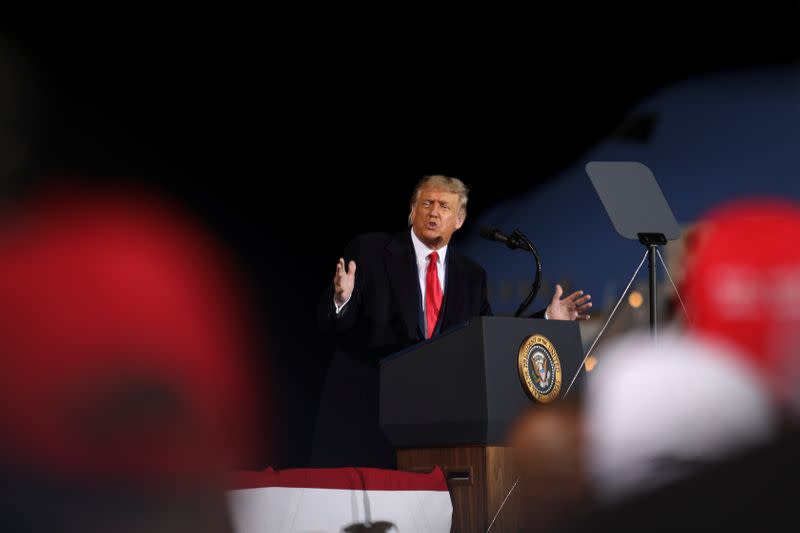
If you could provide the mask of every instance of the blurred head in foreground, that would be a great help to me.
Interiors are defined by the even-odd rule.
[[[205,234],[170,206],[142,193],[76,190],[39,196],[3,214],[0,220],[0,382],[0,473],[4,500],[17,502],[9,507],[5,521],[33,531],[58,525],[60,531],[223,531],[227,528],[218,488],[226,471],[244,465],[252,451],[255,418],[252,386],[249,381],[250,338],[237,297],[236,280],[220,251]]]
[[[510,444],[515,466],[519,474],[518,492],[523,503],[520,510],[520,525],[523,531],[552,531],[578,520],[588,513],[592,504],[585,459],[585,434],[580,402],[576,399],[570,398],[551,403],[533,405],[516,419],[510,433]]]
[[[735,346],[682,333],[662,332],[654,345],[648,332],[629,334],[610,345],[588,382],[585,411],[587,438],[587,460],[596,498],[604,505],[654,490],[688,476],[705,467],[725,460],[741,452],[769,443],[777,432],[774,406],[754,367],[746,362]]]
[[[783,413],[795,417],[800,411],[800,308],[800,249],[794,241],[800,230],[800,205],[781,199],[754,198],[729,202],[717,207],[701,218],[687,243],[685,274],[681,289],[689,316],[688,327],[691,331],[734,345],[742,357],[757,370],[757,377],[764,380],[772,398]]]

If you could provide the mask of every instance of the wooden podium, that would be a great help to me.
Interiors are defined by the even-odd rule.
[[[398,469],[425,473],[438,464],[445,472],[453,504],[453,532],[485,532],[517,478],[508,441],[508,430],[517,416],[534,402],[518,369],[521,360],[524,368],[533,373],[532,352],[549,353],[552,376],[549,388],[533,388],[545,402],[562,398],[582,361],[582,346],[577,322],[568,321],[499,317],[481,317],[445,334],[388,357],[380,362],[380,424],[397,452]],[[517,532],[519,528],[519,491],[513,491],[492,527],[492,532]],[[581,386],[582,372],[573,387],[573,391]],[[555,386],[560,377],[560,388]]]

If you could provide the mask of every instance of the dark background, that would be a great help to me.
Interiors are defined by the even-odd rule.
[[[17,179],[24,184],[50,179],[138,182],[158,189],[193,211],[227,246],[242,269],[264,337],[263,362],[279,387],[264,396],[278,405],[282,417],[264,430],[280,442],[279,452],[263,460],[280,468],[306,465],[318,397],[328,360],[327,345],[313,330],[316,303],[346,242],[358,232],[403,229],[413,184],[424,174],[443,173],[459,177],[472,187],[470,218],[497,201],[537,186],[617,128],[632,105],[670,83],[721,70],[796,60],[796,6],[690,7],[658,2],[610,11],[604,7],[530,7],[523,12],[380,13],[362,10],[327,12],[308,6],[307,13],[188,13],[175,16],[117,14],[22,24],[4,30],[32,70],[30,104],[15,120],[20,134],[32,139],[34,157]],[[468,218],[460,236],[477,230]]]

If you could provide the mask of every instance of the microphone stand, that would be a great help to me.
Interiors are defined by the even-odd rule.
[[[519,317],[530,305],[534,299],[540,287],[542,275],[542,266],[540,258],[537,251],[531,241],[523,234],[519,230],[515,229],[511,235],[522,241],[527,249],[534,255],[536,262],[536,274],[530,292],[514,314],[515,317]]]

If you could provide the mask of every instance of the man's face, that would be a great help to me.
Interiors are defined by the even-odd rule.
[[[462,226],[464,220],[460,213],[459,204],[459,194],[450,192],[446,189],[434,186],[424,186],[420,190],[416,201],[411,210],[411,216],[413,229],[418,238],[429,247],[440,248],[448,243],[453,233]]]

